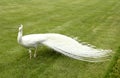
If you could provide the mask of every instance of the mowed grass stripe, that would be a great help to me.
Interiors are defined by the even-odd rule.
[[[4,25],[4,27],[16,27],[16,21],[18,25],[20,23],[21,20],[22,22],[24,21],[24,22],[29,21],[27,24],[32,26],[29,26],[30,28],[33,27],[35,29],[35,26],[37,26],[38,27],[40,25],[41,27],[40,27],[40,32],[42,28],[45,27],[43,30],[44,30],[44,33],[47,28],[49,30],[51,28],[52,25],[51,25],[51,22],[50,22],[50,26],[49,26],[49,24],[46,23],[49,23],[49,20],[47,22],[45,22],[46,21],[46,19],[49,19],[49,17],[51,17],[51,15],[48,16],[48,15],[45,14],[46,15],[46,17],[41,17],[41,18],[39,18],[38,19],[35,17],[35,15],[38,17],[39,14],[39,12],[38,12],[38,15],[35,13],[35,14],[31,15],[30,16],[27,16],[27,18],[26,17],[22,17],[19,19],[17,20],[17,19],[13,19],[13,20],[6,20],[6,23],[2,24],[2,25]],[[14,32],[11,33],[11,30],[8,31],[6,30],[3,32],[3,35],[2,35],[2,33],[1,33],[1,37],[4,35],[5,36],[5,34],[7,35],[8,33],[13,34]],[[43,24],[41,23],[41,20],[43,21],[43,19],[45,19]],[[26,19],[29,19],[29,18],[32,19],[32,22]],[[9,23],[13,23],[13,25],[10,26],[10,24]],[[20,14],[20,16],[25,14]],[[32,32],[31,30],[26,30]],[[58,19],[58,21],[61,20],[61,19]],[[28,26],[26,26],[26,23],[25,26],[27,28]],[[62,18],[62,19],[66,19],[66,18]],[[35,24],[33,24],[33,20]],[[55,25],[52,26],[57,27]],[[10,37],[10,36],[6,36],[6,37]],[[36,25],[36,23],[39,23]],[[38,22],[35,21],[37,20]],[[13,18],[12,16],[11,18]],[[34,20],[33,18],[35,18]],[[61,23],[62,25],[63,23]],[[47,24],[46,26],[45,24]],[[8,10],[5,10],[8,11]],[[8,12],[9,15],[9,12]],[[8,38],[5,38],[8,39]],[[9,18],[10,19],[10,17]],[[34,17],[32,18],[32,17]],[[58,22],[57,23],[58,24]],[[62,27],[64,27],[62,26]],[[30,29],[28,28],[28,29]],[[15,9],[16,10],[16,9]],[[19,11],[19,10],[18,10]],[[7,13],[7,12],[6,13]],[[48,13],[48,12],[47,12]],[[11,14],[10,15],[11,15]],[[13,15],[13,14],[12,14]],[[59,16],[60,17],[60,16]],[[61,16],[62,17],[62,16]],[[5,18],[5,17],[4,17]],[[7,17],[8,18],[8,17]],[[23,20],[24,19],[24,20]],[[38,20],[39,19],[39,20]],[[18,21],[18,22],[17,21]],[[53,21],[54,22],[54,21]],[[18,23],[19,22],[19,23]],[[24,24],[24,23],[23,24]],[[29,24],[28,24],[29,23]],[[49,28],[50,27],[50,28]],[[53,29],[53,28],[52,28]],[[17,34],[16,34],[17,35]],[[2,39],[2,38],[1,38]]]
[[[15,13],[15,14],[18,14],[20,16],[21,15],[23,16],[23,19],[27,19],[30,20],[30,19],[28,19],[29,18],[31,17],[32,20],[32,22],[33,20],[35,21],[33,18],[36,18],[35,15],[38,17],[40,16],[38,15],[36,13],[34,14],[32,13],[35,10],[30,8],[30,9],[25,9],[23,7],[25,7],[26,8],[27,7],[21,4],[20,10],[18,10],[18,12],[16,12],[16,11],[14,12],[14,9],[12,13],[13,13],[12,15]],[[43,18],[40,19],[39,18],[35,20],[38,20],[39,19],[40,20],[42,19],[43,20],[44,18],[49,17],[46,15],[50,13],[48,12],[49,10],[46,12],[43,11],[43,10],[40,11],[40,10],[37,11],[38,14],[40,14],[42,12],[42,14],[45,14],[46,17],[43,16]],[[3,14],[8,15],[9,17],[8,19],[10,19],[10,16],[11,16],[11,18],[13,19],[13,16],[11,16],[11,14],[10,15],[8,15],[9,14],[9,12],[6,14],[4,13]],[[57,9],[57,10],[60,10],[58,12],[61,11],[61,9],[63,9],[63,8]],[[15,21],[16,20],[16,21],[19,21],[19,20],[15,19],[13,21]],[[65,7],[66,9],[69,9],[69,8],[67,8],[66,6]],[[32,15],[29,15],[30,13],[32,13]],[[29,12],[29,10],[32,10]],[[27,16],[27,18],[24,17]],[[48,10],[49,8],[47,8]],[[12,22],[9,20],[10,22]],[[61,5],[58,5],[61,6]],[[8,9],[9,10],[9,8]],[[11,11],[11,9],[10,10]],[[23,10],[21,11],[21,10]],[[25,13],[25,12],[27,12]],[[23,20],[21,19],[21,20]],[[63,6],[64,7],[64,6]],[[16,10],[16,9],[15,9]],[[24,9],[24,10],[23,9]],[[54,11],[53,11],[54,12]],[[19,14],[20,13],[20,14]],[[46,13],[46,14],[45,13]],[[69,13],[70,14],[70,13]],[[14,15],[15,16],[15,15]],[[24,16],[23,15],[24,15]],[[17,17],[17,16],[16,16]],[[5,18],[5,17],[4,17]],[[24,21],[25,21],[25,20]]]

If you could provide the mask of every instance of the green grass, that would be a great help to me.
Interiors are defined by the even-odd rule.
[[[19,45],[16,40],[18,30],[10,29],[5,29],[7,28],[14,27],[18,27],[18,25],[22,23],[24,26],[24,34],[39,33],[59,33],[67,35],[71,37],[78,37],[78,39],[84,42],[86,42],[96,46],[98,48],[108,49],[112,49],[115,52],[120,44],[120,35],[119,37],[120,29],[120,1],[118,0],[0,0],[0,78],[106,78],[106,73],[107,75],[111,68],[111,60],[107,62],[97,63],[93,63],[85,62],[73,59],[60,54],[44,46],[40,48],[39,49],[37,54],[38,54],[37,58],[32,58],[32,60],[29,60],[29,55],[27,50]],[[119,65],[120,61],[118,61]]]
[[[109,68],[109,70],[106,75],[105,77],[108,78],[119,78],[120,76],[120,47],[119,47],[116,53],[113,58]]]

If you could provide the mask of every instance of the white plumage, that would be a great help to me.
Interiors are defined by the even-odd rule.
[[[111,52],[112,51],[108,50],[96,49],[86,45],[84,45],[69,37],[64,35],[52,33],[44,34],[34,34],[22,36],[22,32],[23,26],[22,24],[19,28],[18,37],[18,43],[25,47],[29,49],[30,57],[31,60],[31,48],[35,48],[34,58],[35,56],[36,58],[36,53],[38,45],[42,44],[51,48],[52,49],[53,49],[58,52],[70,57],[80,60],[92,62],[97,62],[106,60],[104,58],[108,57]]]

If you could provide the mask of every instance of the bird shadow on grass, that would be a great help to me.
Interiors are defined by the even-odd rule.
[[[45,48],[40,50],[39,50],[37,55],[38,55],[37,59],[40,59],[43,60],[41,59],[46,60],[50,59],[55,60],[61,56],[61,54],[56,52],[53,50],[49,48]]]

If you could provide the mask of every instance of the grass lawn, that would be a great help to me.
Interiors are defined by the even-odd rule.
[[[115,53],[116,51],[120,45],[120,1],[118,0],[0,0],[0,78],[105,78],[110,76],[108,72],[112,69],[111,64],[116,63],[115,60],[111,59],[110,60],[110,61],[98,63],[91,63],[77,60],[67,57],[52,50],[44,46],[40,47],[37,54],[38,54],[37,58],[32,58],[32,60],[29,59],[29,55],[27,50],[19,45],[16,40],[18,30],[13,29],[9,29],[9,28],[14,27],[18,27],[18,25],[23,24],[24,26],[24,34],[39,33],[59,33],[70,36],[71,37],[78,37],[78,40],[81,40],[82,42],[86,42],[96,46],[98,48],[108,49],[112,49]],[[120,61],[116,62],[120,65]],[[111,76],[111,78],[114,78],[114,76]]]

